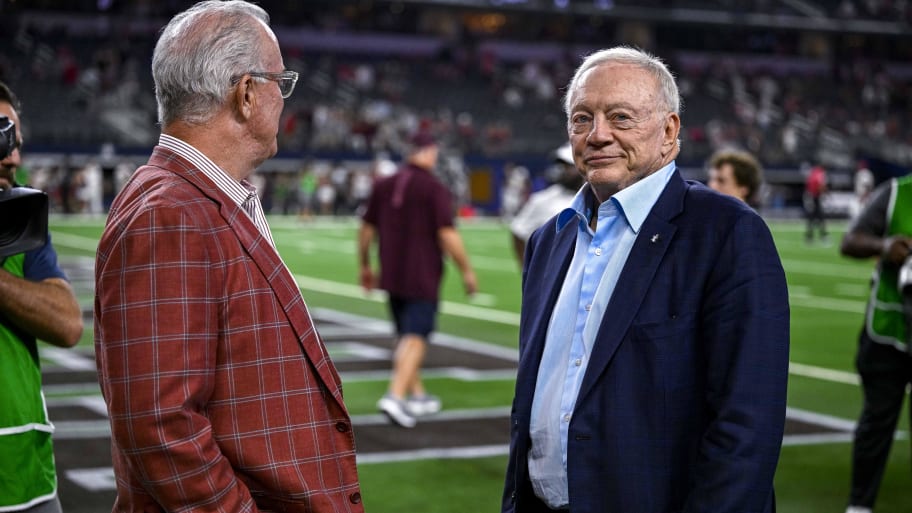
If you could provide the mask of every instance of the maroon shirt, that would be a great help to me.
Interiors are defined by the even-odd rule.
[[[443,269],[443,254],[437,233],[441,228],[454,226],[450,192],[430,172],[411,165],[405,165],[394,175],[379,181],[374,185],[363,220],[376,228],[379,239],[380,287],[393,295],[405,298],[437,301]]]

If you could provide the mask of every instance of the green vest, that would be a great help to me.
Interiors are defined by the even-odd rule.
[[[0,323],[0,511],[13,511],[25,508],[53,498],[56,493],[56,476],[51,435],[54,429],[48,418],[44,397],[41,388],[41,376],[36,344],[33,337],[22,336],[13,331],[6,320]],[[15,276],[23,277],[24,254],[19,254],[7,258],[1,267]]]
[[[907,327],[902,302],[902,296],[897,284],[898,268],[891,265],[885,266],[881,261],[875,273],[872,288],[873,292],[868,307],[866,327],[868,335],[876,342],[893,345],[902,351],[906,351]],[[912,236],[912,175],[896,179],[891,185],[891,194],[887,212],[885,238],[894,235],[903,235]]]

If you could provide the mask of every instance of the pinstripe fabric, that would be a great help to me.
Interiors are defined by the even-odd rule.
[[[114,202],[98,249],[96,265],[95,341],[100,383],[111,418],[113,459],[118,491],[114,511],[216,511],[363,512],[355,464],[355,450],[350,419],[343,403],[340,379],[312,322],[298,287],[271,244],[244,211],[191,163],[159,145],[147,165],[138,170]]]
[[[247,181],[238,182],[217,166],[207,157],[192,146],[177,138],[161,133],[159,143],[163,147],[171,150],[187,160],[215,184],[224,193],[245,210],[259,230],[267,239],[274,248],[275,246],[262,206],[255,187]]]

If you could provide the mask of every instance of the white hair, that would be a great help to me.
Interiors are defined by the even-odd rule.
[[[198,124],[208,121],[225,99],[233,77],[255,70],[262,58],[262,31],[264,26],[268,27],[269,16],[261,7],[241,0],[205,0],[176,15],[164,28],[154,50],[152,62],[152,71],[158,108],[158,121],[165,125],[177,120]]]
[[[588,55],[576,71],[568,87],[564,100],[564,109],[569,118],[571,106],[571,96],[577,90],[582,75],[587,71],[599,65],[606,63],[618,63],[635,65],[640,67],[654,76],[658,84],[667,111],[680,114],[680,94],[673,75],[661,59],[639,49],[625,46],[618,46],[612,48],[601,50]]]

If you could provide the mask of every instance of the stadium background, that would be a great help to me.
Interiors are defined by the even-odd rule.
[[[292,1],[260,1],[270,13],[288,67],[302,74],[283,115],[279,155],[260,168],[260,185],[282,255],[299,280],[309,305],[318,311],[343,374],[347,402],[355,415],[359,448],[368,448],[360,466],[369,511],[459,511],[498,508],[507,432],[496,432],[513,393],[509,353],[516,346],[519,276],[500,217],[512,177],[529,173],[525,192],[543,185],[551,151],[565,139],[559,97],[581,54],[619,43],[636,44],[664,58],[679,78],[684,100],[681,167],[687,177],[703,180],[705,159],[716,148],[732,144],[756,152],[766,168],[767,185],[760,210],[771,224],[788,274],[793,319],[789,401],[791,426],[776,479],[781,512],[841,511],[847,491],[851,428],[861,403],[852,360],[872,263],[843,260],[834,246],[804,244],[800,217],[803,171],[813,163],[826,166],[834,191],[827,206],[836,243],[842,229],[856,163],[864,158],[879,180],[907,172],[912,161],[912,3],[900,0],[652,0]],[[61,497],[68,512],[105,511],[111,500],[104,433],[91,366],[92,258],[106,208],[124,178],[145,160],[158,135],[149,63],[157,31],[171,15],[190,4],[182,1],[0,0],[0,75],[22,98],[26,141],[23,177],[52,196],[52,237],[86,310],[87,330],[79,347],[68,356],[45,347],[45,375],[52,418],[58,426]],[[440,330],[464,355],[438,353],[430,383],[443,396],[447,415],[415,435],[378,427],[372,406],[385,384],[383,299],[357,290],[352,217],[371,175],[398,160],[403,139],[419,127],[431,128],[446,145],[441,173],[460,201],[466,243],[479,274],[482,293],[470,301],[461,296],[458,283],[447,281]],[[903,425],[892,454],[879,503],[882,511],[910,513],[908,425]],[[304,183],[335,193],[329,203],[311,205],[313,217],[302,216]],[[442,441],[448,431],[468,439]]]

